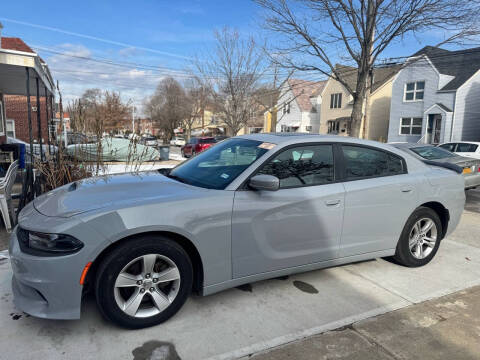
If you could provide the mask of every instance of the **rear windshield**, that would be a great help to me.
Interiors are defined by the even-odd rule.
[[[199,143],[202,144],[206,144],[215,143],[215,139],[213,138],[201,138],[203,139],[199,139]]]
[[[423,158],[427,159],[428,160],[435,160],[439,159],[448,158],[455,156],[454,154],[448,151],[438,147],[428,146],[424,146],[426,147],[418,147],[410,148],[411,152],[412,151]]]

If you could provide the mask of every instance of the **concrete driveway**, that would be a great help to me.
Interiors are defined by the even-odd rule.
[[[415,269],[404,268],[382,259],[311,272],[286,278],[264,281],[203,298],[191,297],[184,308],[173,318],[163,325],[143,330],[129,331],[118,328],[104,321],[97,310],[93,299],[86,299],[82,312],[82,319],[78,321],[52,321],[33,318],[20,312],[13,307],[10,283],[10,266],[7,259],[0,262],[0,359],[28,359],[34,358],[57,359],[140,359],[153,358],[164,359],[166,353],[170,353],[169,359],[228,359],[241,357],[310,335],[337,328],[353,322],[480,284],[480,208],[478,204],[478,191],[467,194],[469,200],[459,228],[448,239],[444,240],[436,257],[427,267]]]

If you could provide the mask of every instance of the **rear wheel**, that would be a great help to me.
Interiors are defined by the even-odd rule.
[[[162,323],[175,314],[185,302],[191,291],[193,279],[193,273],[191,261],[183,248],[173,241],[167,238],[159,236],[148,236],[122,244],[106,257],[99,268],[96,279],[96,293],[97,303],[103,315],[108,319],[122,326],[129,328],[142,328]]]
[[[394,259],[401,264],[410,267],[418,267],[427,264],[435,255],[439,247],[443,234],[442,224],[438,215],[434,210],[424,207],[418,207],[412,214],[407,221],[398,242]]]

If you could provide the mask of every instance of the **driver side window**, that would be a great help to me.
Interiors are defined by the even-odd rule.
[[[259,172],[259,174],[273,175],[279,178],[280,182],[280,188],[286,188],[308,186],[319,185],[329,183],[334,181],[334,169],[333,150],[332,145],[311,145],[309,146],[301,146],[288,149],[282,152],[267,162]]]

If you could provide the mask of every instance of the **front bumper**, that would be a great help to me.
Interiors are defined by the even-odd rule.
[[[20,251],[15,228],[11,235],[9,251],[13,273],[12,282],[12,290],[16,307],[28,314],[36,317],[54,319],[76,319],[80,318],[82,287],[78,280],[83,268],[77,259],[79,253],[65,256],[53,257],[39,257],[26,254]]]

